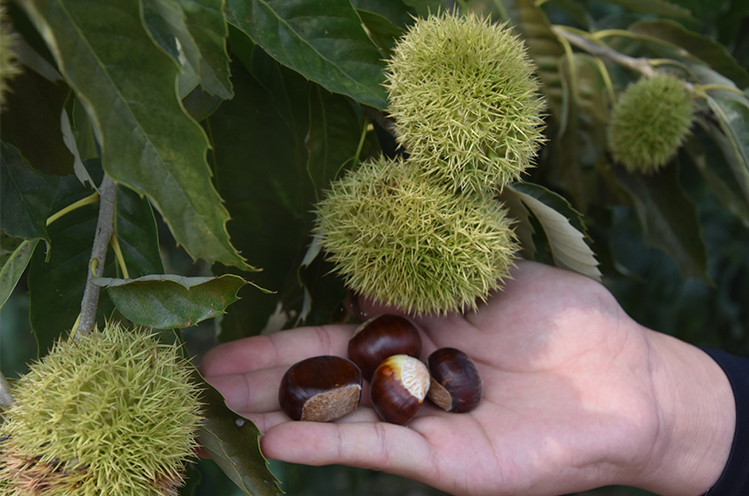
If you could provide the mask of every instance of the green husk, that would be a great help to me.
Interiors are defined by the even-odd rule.
[[[414,162],[420,166],[424,174],[458,191],[479,192],[501,190],[504,185],[519,180],[523,171],[531,165],[539,146],[543,142],[541,113],[545,105],[539,93],[540,84],[533,75],[534,66],[527,54],[523,42],[504,25],[497,25],[471,14],[461,17],[444,14],[418,20],[398,42],[388,63],[386,87],[389,91],[389,111],[394,120],[397,139]]]
[[[29,373],[18,380],[13,389],[16,400],[5,414],[5,422],[0,428],[0,481],[10,487],[12,495],[44,495],[89,496],[107,494],[130,496],[150,496],[173,495],[183,483],[182,470],[196,447],[195,434],[201,420],[198,387],[190,381],[191,369],[176,345],[161,344],[148,332],[142,329],[127,330],[116,324],[108,324],[104,330],[57,342],[49,355],[31,365]]]
[[[615,105],[608,131],[608,144],[614,159],[625,166],[628,171],[646,174],[655,173],[673,157],[685,139],[693,120],[693,102],[682,81],[669,75],[660,74],[651,79],[641,79],[627,88]]]
[[[380,158],[366,162],[334,183],[327,196],[317,207],[317,230],[321,237],[323,246],[350,288],[367,296],[418,314],[443,313],[476,308],[477,299],[485,299],[507,275],[517,248],[514,233],[501,203],[489,195],[459,195],[439,184],[423,180],[414,164],[398,159]]]

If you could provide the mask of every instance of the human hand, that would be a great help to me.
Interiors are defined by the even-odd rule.
[[[427,403],[405,427],[381,422],[371,407],[365,386],[361,408],[333,424],[290,421],[278,408],[277,389],[285,369],[300,360],[315,355],[344,355],[354,326],[309,327],[244,339],[218,346],[207,354],[201,365],[205,378],[224,394],[229,407],[255,422],[263,434],[260,447],[268,458],[313,465],[342,464],[385,471],[418,480],[453,494],[531,495],[557,495],[613,484],[635,485],[661,494],[686,496],[702,494],[717,480],[727,459],[733,434],[732,391],[721,369],[701,350],[638,325],[627,316],[604,286],[582,276],[533,262],[519,262],[504,290],[495,294],[474,313],[413,319],[423,331],[423,358],[439,347],[459,347],[476,361],[484,382],[484,399],[474,411],[464,414],[447,413]],[[363,310],[371,314],[393,312],[364,301]]]

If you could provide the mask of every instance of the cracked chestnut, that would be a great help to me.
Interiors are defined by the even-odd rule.
[[[402,354],[392,356],[384,360],[375,371],[372,378],[370,390],[373,406],[378,415],[384,420],[391,423],[402,425],[406,424],[417,412],[421,406],[429,388],[430,378],[426,365],[416,358]]]
[[[283,376],[279,389],[278,397],[281,408],[292,420],[323,422],[331,422],[343,417],[357,408],[361,398],[362,378],[359,368],[350,360],[336,356],[317,356],[300,361],[289,368]]]
[[[447,412],[464,413],[473,410],[481,401],[483,390],[483,384],[475,363],[467,354],[454,348],[441,348],[432,353],[428,358],[427,363],[431,378],[431,383],[428,396],[431,401]]]
[[[370,381],[375,370],[383,360],[394,355],[405,354],[419,359],[422,347],[421,339],[418,331],[414,324],[405,317],[389,314],[384,314],[370,319],[359,326],[350,340],[348,346],[348,357],[361,368],[363,379]]]

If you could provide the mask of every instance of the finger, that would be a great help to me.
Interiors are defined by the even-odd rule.
[[[430,446],[422,436],[412,429],[382,422],[349,421],[329,424],[324,423],[290,422],[283,423],[271,428],[261,440],[261,447],[267,457],[283,461],[317,466],[331,464],[340,464],[383,471],[421,480],[426,475],[434,473],[434,455]]]
[[[204,376],[217,376],[234,374],[278,366],[289,366],[305,358],[321,355],[332,355],[345,356],[348,341],[355,326],[331,325],[330,326],[306,327],[242,339],[219,345],[208,351],[201,361],[200,369]]]
[[[273,367],[252,372],[228,375],[208,376],[207,381],[217,389],[223,396],[228,407],[237,412],[244,412],[263,413],[279,409],[278,390],[283,375],[287,369],[286,367]]]

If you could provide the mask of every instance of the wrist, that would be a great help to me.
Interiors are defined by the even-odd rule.
[[[647,466],[643,467],[645,476],[637,486],[664,495],[698,496],[703,494],[718,480],[728,460],[733,440],[736,421],[735,402],[732,389],[727,377],[720,366],[706,353],[698,348],[669,336],[649,330],[652,390],[659,414],[659,428]]]

